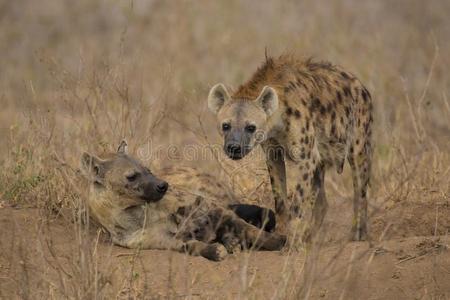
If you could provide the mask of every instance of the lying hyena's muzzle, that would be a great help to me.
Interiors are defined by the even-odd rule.
[[[140,197],[143,199],[147,202],[156,202],[162,199],[166,192],[167,192],[169,185],[167,182],[156,178],[156,177],[151,176],[150,180],[145,184],[143,190],[143,195]]]

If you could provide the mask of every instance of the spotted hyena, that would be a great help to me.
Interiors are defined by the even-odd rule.
[[[300,224],[300,233],[305,242],[320,228],[327,210],[324,185],[325,170],[332,166],[341,174],[346,158],[353,172],[354,198],[354,219],[352,229],[352,239],[357,240],[367,239],[367,189],[370,177],[372,146],[371,138],[372,130],[372,102],[370,93],[355,76],[339,67],[326,62],[316,62],[312,60],[300,60],[288,54],[277,58],[266,58],[265,62],[254,74],[252,78],[230,94],[223,84],[217,84],[209,91],[208,102],[209,109],[216,114],[219,124],[219,130],[224,139],[224,151],[231,159],[238,160],[248,154],[259,143],[265,152],[275,203],[275,210],[285,228]]]
[[[126,143],[122,142],[117,152],[105,155],[101,158],[87,153],[82,154],[81,164],[83,173],[90,183],[90,190],[87,202],[91,216],[109,232],[113,243],[127,248],[164,249],[187,252],[192,255],[199,255],[215,261],[223,259],[231,248],[231,244],[249,243],[268,250],[280,249],[284,245],[285,237],[274,233],[267,233],[246,222],[224,205],[230,201],[224,188],[213,176],[187,168],[172,168],[163,170],[161,174],[166,180],[160,179],[139,161],[126,153]],[[222,226],[198,228],[210,232],[203,237],[189,236],[190,230],[208,218],[216,220],[216,224],[226,223],[230,227]],[[187,216],[183,215],[183,222],[180,222],[180,207],[187,207],[192,211],[203,211],[202,215],[194,214]],[[206,238],[215,234],[217,239]],[[168,182],[174,182],[170,187]]]

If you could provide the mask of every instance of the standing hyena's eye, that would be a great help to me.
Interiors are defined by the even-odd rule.
[[[247,125],[245,128],[246,131],[250,133],[254,133],[256,130],[256,126],[254,125]]]
[[[223,131],[227,131],[231,129],[231,125],[228,123],[223,123],[222,125],[222,129]]]

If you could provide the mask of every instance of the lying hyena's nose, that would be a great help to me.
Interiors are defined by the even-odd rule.
[[[167,182],[163,181],[157,185],[156,188],[157,192],[161,193],[161,194],[165,193],[168,189],[168,185],[169,186]]]

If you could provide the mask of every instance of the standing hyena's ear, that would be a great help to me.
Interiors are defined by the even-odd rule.
[[[255,101],[257,105],[263,109],[266,113],[269,116],[273,114],[278,108],[279,103],[278,98],[276,91],[272,88],[268,86],[265,86],[260,94]]]
[[[127,154],[128,152],[128,145],[126,140],[124,138],[119,145],[117,151],[118,154]]]
[[[212,87],[209,93],[208,98],[208,107],[213,113],[217,114],[218,112],[223,106],[226,102],[230,100],[230,97],[225,86],[223,84],[219,83]]]
[[[105,161],[95,156],[85,152],[82,154],[81,161],[81,169],[84,176],[91,181],[98,183],[102,185],[105,172]]]

